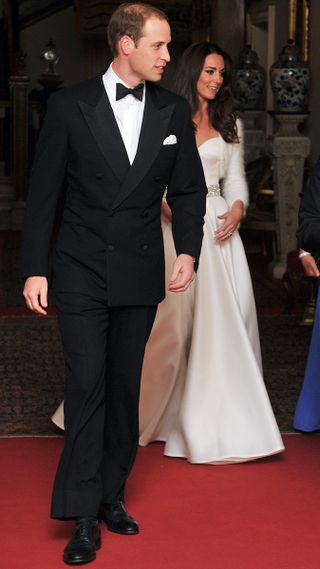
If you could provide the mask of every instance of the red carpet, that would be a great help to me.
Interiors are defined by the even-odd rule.
[[[138,458],[128,486],[127,499],[128,510],[141,522],[141,533],[137,536],[120,536],[103,530],[103,547],[98,553],[97,561],[87,566],[99,569],[319,569],[320,507],[320,436],[289,435],[284,438],[287,449],[284,455],[252,463],[224,466],[207,466],[191,465],[183,460],[162,457],[162,444],[157,444],[139,450]],[[61,439],[13,439],[0,439],[1,562],[2,569],[57,569],[65,566],[61,560],[62,550],[69,536],[71,523],[51,521],[48,516],[52,480],[62,443]]]

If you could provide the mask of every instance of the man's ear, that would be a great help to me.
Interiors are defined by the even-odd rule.
[[[129,55],[132,51],[135,45],[131,37],[127,35],[125,35],[121,37],[119,41],[119,52],[123,53],[125,55]]]

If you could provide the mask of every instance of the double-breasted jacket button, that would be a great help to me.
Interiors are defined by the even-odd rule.
[[[143,250],[147,250],[148,249],[148,245],[146,244],[145,243],[142,247]]]
[[[95,177],[96,177],[97,180],[101,180],[103,178],[103,174],[101,173],[96,173]]]
[[[160,182],[161,181],[161,177],[159,176],[157,176],[154,178],[156,182]]]
[[[114,246],[110,244],[107,246],[107,250],[110,252],[114,251]]]

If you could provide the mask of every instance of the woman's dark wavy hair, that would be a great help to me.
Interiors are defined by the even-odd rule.
[[[199,105],[199,98],[197,92],[197,83],[205,62],[206,57],[211,54],[216,54],[221,56],[224,61],[224,81],[216,96],[212,101],[208,101],[208,106],[209,120],[215,130],[217,130],[226,142],[239,142],[236,121],[237,118],[234,107],[234,99],[231,88],[232,68],[232,61],[230,56],[214,43],[205,42],[192,44],[184,51],[179,62],[176,74],[174,86],[174,90],[179,94],[186,98],[191,107],[192,117],[198,111]]]

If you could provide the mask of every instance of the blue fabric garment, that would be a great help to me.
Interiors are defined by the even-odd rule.
[[[318,291],[315,318],[305,374],[303,386],[299,397],[295,412],[293,424],[294,428],[305,432],[310,432],[320,429],[320,291]]]

